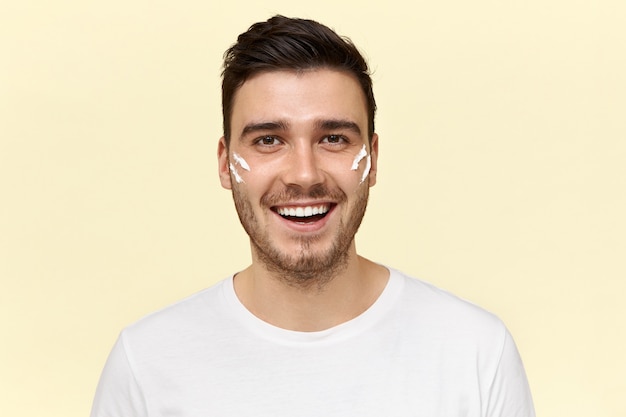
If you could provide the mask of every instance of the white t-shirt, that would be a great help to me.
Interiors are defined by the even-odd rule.
[[[215,416],[320,417],[373,416],[380,417],[413,416],[436,417],[534,417],[532,401],[523,367],[511,336],[498,318],[474,305],[423,282],[391,269],[389,282],[377,301],[361,315],[338,326],[320,332],[298,332],[281,329],[262,321],[248,311],[236,297],[232,276],[214,286],[142,319],[122,332],[108,359],[97,390],[91,417],[211,417]]]

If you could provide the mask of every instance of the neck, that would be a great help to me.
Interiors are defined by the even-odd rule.
[[[253,261],[252,265],[237,275],[234,282],[236,294],[245,307],[254,315],[271,324],[285,329],[299,331],[318,331],[330,328],[352,319],[362,313],[374,303],[386,285],[388,278],[388,270],[383,267],[357,255],[353,244],[344,265],[330,274],[322,277],[309,277],[308,281],[286,279],[284,272],[278,273],[269,269],[262,263]]]

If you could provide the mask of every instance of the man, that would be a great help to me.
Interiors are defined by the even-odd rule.
[[[523,367],[510,334],[496,317],[439,289],[357,255],[354,237],[365,212],[369,189],[377,180],[378,135],[374,132],[375,102],[367,64],[352,43],[316,22],[278,16],[254,25],[226,52],[223,76],[224,135],[218,145],[219,176],[222,186],[231,190],[238,214],[251,242],[252,265],[219,284],[145,318],[122,332],[103,371],[92,412],[92,417],[197,416],[445,416],[526,417],[535,415]]]

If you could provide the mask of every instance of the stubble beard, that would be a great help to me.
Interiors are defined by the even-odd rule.
[[[354,207],[347,220],[342,219],[334,235],[332,243],[328,249],[316,252],[311,252],[311,248],[320,240],[320,236],[303,236],[298,239],[297,253],[291,254],[279,249],[273,244],[268,231],[261,228],[249,200],[239,186],[234,186],[232,190],[233,198],[240,221],[249,236],[253,251],[257,258],[272,275],[288,285],[307,290],[313,288],[322,291],[328,282],[346,269],[350,255],[350,248],[366,211],[369,193],[369,187],[364,183],[358,188]],[[344,191],[338,190],[329,191],[325,186],[320,185],[305,194],[296,187],[288,187],[279,194],[266,194],[261,199],[261,206],[266,210],[278,203],[305,197],[314,199],[329,198],[340,203],[347,201]]]

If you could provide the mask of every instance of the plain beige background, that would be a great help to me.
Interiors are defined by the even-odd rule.
[[[105,357],[122,327],[150,312],[216,282],[250,262],[246,237],[237,220],[229,193],[219,188],[215,154],[221,127],[219,77],[222,53],[248,25],[277,13],[317,19],[351,37],[370,59],[379,109],[376,128],[380,135],[379,177],[357,244],[362,254],[443,287],[496,313],[507,323],[523,356],[539,416],[626,416],[625,304],[626,286],[626,162],[626,3],[620,0],[578,1],[533,0],[519,1],[320,1],[298,5],[291,1],[250,2],[117,0],[107,1],[3,1],[0,12],[0,416],[86,416]]]

